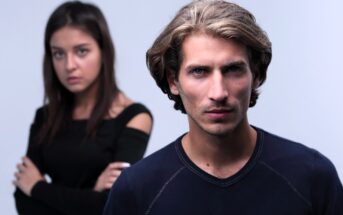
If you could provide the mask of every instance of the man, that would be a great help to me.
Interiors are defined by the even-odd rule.
[[[183,7],[156,40],[147,53],[147,63],[151,73],[157,84],[175,103],[174,108],[188,115],[189,131],[161,150],[155,153],[123,172],[113,187],[106,205],[104,214],[128,215],[133,214],[165,215],[246,214],[299,215],[319,214],[334,215],[343,214],[343,189],[334,167],[330,161],[318,152],[305,146],[271,134],[259,128],[250,125],[247,118],[247,109],[255,105],[258,97],[258,87],[262,85],[266,78],[266,72],[272,56],[271,44],[267,36],[256,23],[252,14],[238,5],[222,1],[195,1]]]

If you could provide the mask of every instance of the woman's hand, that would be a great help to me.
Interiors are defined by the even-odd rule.
[[[13,184],[23,191],[26,195],[31,196],[31,192],[33,187],[38,181],[45,180],[45,179],[33,162],[27,157],[26,156],[22,158],[23,163],[17,164],[17,172],[15,172],[15,179],[13,182]]]
[[[98,178],[96,183],[94,187],[94,190],[100,192],[106,189],[110,189],[114,183],[121,173],[122,170],[130,166],[130,164],[125,162],[113,162],[112,164],[111,162],[101,174]]]

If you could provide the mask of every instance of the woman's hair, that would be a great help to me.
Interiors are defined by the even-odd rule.
[[[55,9],[48,20],[45,31],[44,48],[43,72],[45,93],[44,98],[46,121],[41,129],[40,138],[40,142],[45,141],[50,141],[62,128],[64,124],[72,119],[72,114],[74,103],[74,95],[62,85],[57,76],[53,64],[50,43],[52,35],[61,28],[68,26],[78,28],[92,36],[97,43],[101,51],[101,70],[99,74],[99,87],[97,91],[96,102],[87,125],[87,134],[93,136],[101,121],[108,112],[114,97],[118,94],[119,90],[115,80],[114,72],[114,66],[115,52],[114,47],[106,21],[102,13],[98,7],[94,5],[77,1],[70,1],[62,4]]]
[[[266,78],[266,74],[272,55],[271,43],[266,34],[257,24],[253,15],[245,9],[235,4],[223,1],[213,0],[201,0],[192,2],[180,9],[172,21],[166,27],[162,33],[160,34],[146,54],[146,62],[152,76],[163,92],[167,94],[169,98],[175,102],[174,107],[176,110],[180,110],[185,114],[185,110],[180,96],[171,93],[168,82],[168,76],[171,75],[177,79],[179,70],[183,59],[182,44],[186,37],[199,32],[208,34],[216,38],[222,38],[228,40],[234,40],[246,46],[249,60],[250,68],[254,76],[254,80],[258,80],[258,87],[262,85]],[[259,93],[257,89],[253,89],[249,106],[253,107],[256,103]]]

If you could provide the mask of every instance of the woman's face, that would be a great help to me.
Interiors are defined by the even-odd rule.
[[[102,62],[101,50],[96,41],[92,36],[79,28],[70,26],[66,26],[61,28],[52,34],[50,42],[50,47],[54,69],[59,80],[66,89],[72,93],[77,94],[84,94],[93,93],[97,90],[99,83],[99,78]]]

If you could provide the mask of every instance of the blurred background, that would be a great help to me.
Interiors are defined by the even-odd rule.
[[[235,2],[251,11],[260,25],[268,34],[273,44],[273,59],[268,71],[268,79],[261,89],[261,95],[256,106],[249,111],[250,123],[280,136],[303,143],[309,147],[317,149],[334,163],[342,181],[343,178],[343,113],[343,102],[342,89],[343,71],[342,67],[343,33],[342,23],[343,17],[343,2],[338,0],[321,1],[317,0],[293,0],[283,1],[265,0],[261,1],[237,0]],[[14,187],[12,183],[16,164],[26,152],[29,128],[34,116],[36,108],[42,105],[43,98],[42,66],[44,29],[49,15],[63,0],[13,0],[1,2],[0,13],[0,84],[0,199],[1,205],[0,214],[12,215],[16,214],[13,195]],[[92,2],[100,7],[107,19],[116,48],[116,75],[121,89],[131,98],[148,106],[154,115],[154,126],[146,156],[171,142],[188,129],[186,116],[173,110],[172,103],[159,89],[150,76],[145,63],[145,52],[180,7],[189,2],[188,0],[170,0],[120,1],[98,0]]]

